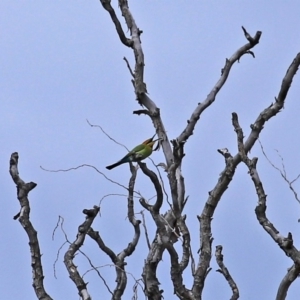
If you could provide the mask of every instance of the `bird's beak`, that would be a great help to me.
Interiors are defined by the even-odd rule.
[[[151,143],[156,135],[156,133],[153,135],[154,136],[144,141],[143,144],[147,145],[147,144]]]

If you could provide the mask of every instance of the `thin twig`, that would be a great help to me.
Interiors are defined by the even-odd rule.
[[[260,140],[258,139],[262,152],[264,156],[272,167],[278,171],[282,177],[287,183],[290,189],[293,193],[295,197],[295,198],[300,204],[300,200],[297,193],[294,189],[292,185],[293,183],[299,179],[300,175],[300,174],[296,176],[296,178],[291,181],[287,178],[284,161],[282,156],[280,155],[279,151],[275,149],[275,150],[280,158],[281,158],[282,166],[283,169],[282,170],[276,166],[272,162],[268,157],[264,150],[263,146]]]
[[[111,140],[115,143],[121,146],[127,150],[129,152],[130,150],[123,144],[117,141],[113,138],[99,125],[94,125],[89,122],[89,120],[86,120],[87,122],[91,127],[95,127],[100,128],[101,131]]]
[[[124,59],[126,63],[131,75],[132,75],[133,78],[135,78],[134,72],[132,70],[128,61],[126,57],[122,58]]]
[[[125,186],[113,180],[108,177],[102,172],[95,167],[95,166],[87,164],[83,164],[76,167],[72,167],[67,169],[59,169],[55,170],[47,169],[41,166],[39,167],[43,170],[47,172],[52,172],[56,173],[61,172],[68,172],[74,170],[80,169],[81,168],[88,167],[93,169],[98,173],[100,174],[106,179],[112,183],[117,185],[125,189],[126,190],[128,190],[129,189]]]
[[[150,242],[147,229],[146,224],[145,218],[143,210],[141,211],[140,212],[141,216],[142,214],[142,221],[143,219],[142,224],[143,228],[144,228],[146,240],[149,251],[151,248]]]

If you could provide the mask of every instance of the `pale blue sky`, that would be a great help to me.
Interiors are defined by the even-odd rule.
[[[0,120],[0,174],[3,204],[0,216],[2,230],[0,252],[2,299],[35,299],[32,283],[28,240],[20,224],[11,218],[20,210],[15,188],[8,172],[9,159],[12,152],[20,152],[19,171],[23,180],[36,182],[38,186],[30,193],[31,219],[38,233],[42,252],[46,290],[55,299],[78,299],[77,292],[64,267],[62,252],[56,267],[58,280],[53,277],[53,265],[59,248],[65,239],[59,230],[53,243],[52,233],[60,214],[65,220],[65,229],[70,240],[74,239],[79,225],[85,220],[81,210],[97,205],[103,196],[114,193],[125,194],[125,190],[111,183],[90,168],[66,173],[48,173],[39,168],[60,169],[74,167],[84,163],[94,165],[112,179],[126,185],[129,178],[129,167],[124,165],[112,171],[106,171],[105,166],[114,162],[124,155],[124,149],[110,141],[99,129],[90,127],[85,120],[101,125],[112,137],[131,148],[152,135],[154,131],[151,121],[147,117],[133,115],[132,111],[140,108],[135,100],[129,72],[123,60],[124,55],[133,64],[133,52],[121,44],[111,20],[98,1],[15,1],[1,0],[0,5],[0,96],[2,116]],[[299,27],[299,1],[232,1],[136,0],[128,3],[138,25],[144,31],[141,37],[145,58],[145,79],[150,96],[160,108],[169,139],[177,138],[197,104],[203,101],[218,79],[225,62],[246,40],[241,29],[242,24],[253,36],[258,29],[262,31],[261,42],[254,48],[255,60],[250,55],[242,57],[239,64],[234,65],[228,80],[215,102],[202,116],[193,135],[186,145],[183,170],[186,182],[186,194],[190,196],[184,212],[191,230],[194,257],[199,249],[199,227],[196,215],[200,215],[210,190],[214,187],[224,166],[224,159],[215,151],[226,146],[234,155],[237,151],[236,136],[231,124],[231,112],[237,112],[246,137],[257,115],[275,99],[288,66],[300,50]],[[213,222],[214,251],[216,245],[222,244],[225,263],[239,286],[241,299],[274,299],[281,280],[292,263],[258,224],[254,211],[257,201],[254,187],[245,166],[240,165],[232,182],[217,208]],[[281,165],[274,149],[278,149],[284,158],[288,174],[292,179],[300,172],[298,135],[300,104],[300,79],[298,74],[294,80],[283,111],[267,123],[260,138],[273,162]],[[278,173],[266,162],[257,143],[250,154],[259,157],[258,167],[268,198],[268,217],[282,234],[293,233],[295,246],[299,248],[299,205]],[[117,253],[127,246],[134,232],[126,219],[126,197],[110,196],[101,203],[101,215],[93,225],[95,230],[99,230],[107,244]],[[203,297],[204,300],[221,300],[230,298],[231,292],[224,278],[216,272],[217,266],[213,258]],[[134,255],[128,259],[128,271],[139,279],[142,273],[141,264],[147,253],[144,235]],[[175,299],[169,275],[169,258],[166,254],[159,268],[159,279],[166,299]],[[86,278],[93,299],[109,299],[104,286],[95,274],[90,273]],[[110,260],[98,250],[96,244],[87,239],[82,250],[92,258],[97,266],[111,264]],[[135,188],[146,197],[153,197],[153,188],[140,172]],[[105,266],[100,270],[107,278],[111,289],[115,287],[114,267]],[[290,288],[288,299],[299,299],[299,281]],[[77,257],[76,262],[82,274],[89,268],[85,258]],[[152,154],[155,164],[164,161],[162,151]],[[130,299],[133,282],[129,276],[127,292],[123,299]],[[151,218],[146,219],[152,239],[155,230]],[[191,286],[190,268],[184,274],[187,288]],[[136,201],[136,212],[140,212],[142,206]],[[111,1],[117,11],[117,1]],[[299,191],[300,182],[294,188]]]

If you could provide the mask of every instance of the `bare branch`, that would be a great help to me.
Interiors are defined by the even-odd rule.
[[[171,277],[176,295],[181,299],[195,299],[191,291],[185,288],[182,275],[183,271],[188,265],[190,253],[190,238],[188,229],[184,221],[185,217],[175,219],[184,237],[183,250],[183,255],[181,263],[178,262],[178,255],[173,245],[173,242],[170,238],[170,234],[168,233],[165,219],[159,214],[163,199],[162,189],[158,179],[155,173],[148,169],[144,163],[139,163],[140,166],[145,175],[148,176],[154,185],[157,193],[157,200],[155,204],[151,205],[145,202],[145,201],[142,197],[139,203],[150,212],[157,227],[157,233],[156,240],[161,246],[158,253],[165,249],[169,252],[171,261]],[[152,299],[160,299],[161,294],[158,290],[158,283],[155,272],[157,264],[153,264],[153,259],[150,263],[150,259],[149,255],[154,253],[153,249],[156,243],[152,243],[151,249],[145,264],[143,275],[144,280],[147,292],[146,291],[146,296],[150,297],[158,297]],[[155,291],[152,295],[152,290],[155,286]],[[150,289],[148,283],[150,281]],[[154,280],[155,285],[153,284]]]
[[[47,294],[43,284],[44,278],[43,269],[41,260],[41,256],[37,232],[34,228],[30,220],[30,206],[28,196],[29,192],[35,188],[37,184],[33,182],[26,183],[20,178],[18,170],[18,162],[19,156],[17,152],[11,153],[9,171],[12,178],[17,188],[17,197],[20,203],[21,208],[20,213],[17,214],[20,223],[26,232],[29,240],[29,244],[31,256],[31,261],[33,281],[33,287],[35,292],[38,299],[49,300],[53,299]]]
[[[134,187],[137,174],[137,169],[130,164],[131,176],[130,181],[129,179],[128,198],[128,208],[127,212],[128,218],[130,222],[134,228],[135,234],[133,239],[131,243],[129,243],[127,248],[125,249],[118,255],[119,259],[123,260],[126,258],[125,257],[129,256],[133,253],[138,242],[140,237],[140,225],[141,221],[135,219],[134,204]]]
[[[180,264],[180,269],[181,275],[188,265],[190,256],[191,256],[191,249],[190,242],[191,242],[189,230],[185,223],[186,217],[186,215],[185,215],[178,218],[176,218],[176,225],[178,226],[179,230],[182,235],[183,240],[182,247],[182,258]]]
[[[220,175],[220,177],[216,185],[213,190],[209,192],[209,196],[206,202],[203,210],[201,216],[197,216],[200,223],[200,242],[201,242],[199,254],[199,261],[195,271],[193,288],[192,289],[194,294],[197,299],[201,298],[201,296],[204,286],[206,278],[211,269],[210,267],[210,262],[212,254],[212,244],[213,240],[212,236],[211,223],[214,212],[223,194],[227,188],[232,179],[235,172],[236,166],[233,165],[233,158],[229,156],[226,162],[226,166],[224,171]]]
[[[237,286],[235,282],[231,276],[223,261],[223,256],[222,251],[223,247],[221,245],[217,245],[219,246],[216,246],[215,257],[216,255],[216,260],[220,268],[220,269],[216,271],[219,272],[224,276],[232,290],[233,296],[229,299],[233,300],[237,300],[239,297],[239,291]]]
[[[127,281],[127,277],[124,268],[126,264],[124,261],[124,256],[123,258],[120,256],[115,254],[110,248],[106,246],[100,235],[98,231],[94,231],[91,227],[88,232],[88,234],[91,238],[95,240],[102,251],[106,253],[111,259],[115,267],[116,272],[117,276],[116,280],[117,284],[116,288],[114,290],[113,295],[114,295],[113,299],[120,299],[123,294],[126,287]]]
[[[203,111],[209,107],[215,100],[218,93],[221,89],[225,83],[228,77],[232,67],[234,63],[238,61],[243,55],[249,53],[249,50],[255,46],[259,41],[261,33],[262,32],[258,31],[255,38],[255,43],[251,42],[246,44],[240,48],[228,59],[227,59],[224,67],[221,73],[221,78],[217,82],[210,92],[207,97],[203,102],[198,104],[187,123],[187,125],[183,131],[178,138],[179,142],[183,142],[187,141],[189,137],[193,134],[194,129]]]
[[[132,40],[128,39],[125,35],[121,25],[116,15],[114,10],[110,4],[111,1],[109,0],[100,0],[101,3],[103,7],[110,15],[112,20],[115,25],[117,32],[121,41],[124,45],[128,47],[132,47]]]
[[[144,174],[150,179],[154,186],[156,191],[157,197],[155,204],[152,207],[152,209],[156,212],[154,213],[158,213],[162,205],[163,201],[163,195],[162,188],[156,174],[152,171],[147,168],[146,163],[140,162],[138,162],[139,165]],[[149,208],[149,204],[148,207],[148,208],[144,206],[142,202],[140,201],[143,206],[147,209]]]
[[[243,133],[242,129],[239,124],[237,114],[233,113],[233,125],[237,134],[238,145],[241,157],[243,161],[247,166],[249,170],[249,173],[254,184],[257,193],[258,199],[258,204],[255,210],[256,215],[259,222],[264,229],[273,239],[285,253],[289,257],[290,257],[298,267],[300,264],[300,252],[294,247],[292,235],[289,231],[287,237],[282,236],[276,228],[269,220],[266,215],[266,202],[267,196],[264,190],[263,185],[259,177],[256,167],[258,159],[254,157],[252,160],[247,157],[246,152],[243,141]],[[286,284],[283,289],[287,290],[288,286]],[[283,297],[278,299],[284,299]]]
[[[134,187],[137,174],[137,169],[130,163],[131,177],[129,182],[128,195],[128,206],[127,215],[130,222],[133,225],[135,234],[132,240],[124,250],[120,252],[117,256],[117,264],[116,262],[117,267],[116,269],[117,277],[116,281],[118,284],[114,291],[114,299],[120,299],[123,294],[126,287],[127,281],[127,277],[124,268],[126,264],[125,262],[125,258],[131,255],[134,251],[139,240],[140,236],[140,225],[141,221],[135,219],[134,212],[134,200],[133,202]]]
[[[282,300],[286,299],[287,293],[288,290],[291,284],[299,277],[300,273],[300,265],[298,264],[294,264],[288,271],[288,272],[284,277],[281,282],[276,296],[276,300]]]
[[[56,258],[53,264],[53,268],[54,276],[57,280],[56,271],[56,265],[59,259],[60,253],[65,244],[69,243],[70,245],[71,243],[68,239],[66,232],[65,232],[63,227],[64,219],[63,217],[59,216],[57,223],[53,231],[52,235],[52,239],[54,242],[54,239],[56,231],[60,224],[61,229],[64,234],[65,238],[65,242],[60,246],[57,252]]]
[[[133,111],[133,114],[140,115],[144,114],[145,115],[151,116],[150,112],[148,110],[144,109],[140,109],[140,110]]]
[[[100,235],[98,231],[94,231],[92,227],[88,230],[87,234],[91,237],[91,238],[95,240],[101,250],[109,256],[114,264],[115,264],[117,260],[117,256],[116,255],[110,248],[106,246]]]
[[[142,224],[145,232],[146,242],[149,250],[151,248],[150,243],[150,242],[147,229],[145,220],[144,213],[142,210],[141,212],[140,212],[142,216],[142,221],[143,219]]]
[[[101,274],[97,267],[92,263],[92,261],[83,251],[79,250],[80,253],[87,259],[89,263],[92,268],[92,269],[85,272],[82,276],[83,279],[84,277],[89,271],[93,270],[97,273],[99,277],[102,281],[108,291],[112,296],[113,294],[113,293],[110,289],[105,279]]]
[[[266,215],[266,195],[264,191],[263,186],[260,180],[258,173],[256,169],[257,158],[253,158],[253,159],[249,161],[247,165],[249,169],[251,177],[255,186],[258,196],[259,201],[257,206],[255,210],[257,218],[259,222],[262,226],[285,253],[289,258],[290,256],[295,263],[300,264],[300,252],[294,247],[293,243],[292,234],[288,233],[287,237],[282,236],[272,223],[268,219]]]
[[[104,201],[104,199],[108,197],[115,196],[124,197],[124,198],[128,196],[124,194],[120,194],[113,193],[109,194],[102,196],[102,197],[99,201],[98,207],[99,205],[101,208],[102,201]],[[137,195],[136,197],[138,197]]]
[[[171,263],[171,278],[173,283],[175,295],[176,294],[180,299],[185,300],[195,300],[197,299],[194,295],[191,290],[187,289],[183,283],[182,264],[178,264],[178,255],[172,243],[164,243],[165,246],[170,255]]]
[[[171,191],[173,206],[174,213],[176,218],[180,218],[181,213],[184,207],[183,206],[185,195],[185,190],[184,177],[182,176],[181,167],[182,160],[185,155],[184,152],[184,142],[180,142],[176,139],[171,141],[173,148],[173,154],[174,160],[172,164],[168,170],[168,174]]]
[[[129,9],[127,0],[119,0],[119,5],[123,16],[130,31],[131,37],[130,42],[125,42],[121,39],[124,44],[132,48],[134,53],[135,61],[135,66],[133,76],[133,83],[135,91],[136,98],[140,104],[147,108],[148,112],[145,112],[145,110],[135,111],[134,114],[148,114],[151,118],[155,128],[157,129],[158,137],[162,139],[162,145],[163,149],[166,159],[168,165],[172,164],[172,158],[173,158],[170,144],[162,121],[160,117],[160,113],[159,109],[156,105],[150,98],[147,94],[146,84],[144,82],[144,57],[143,50],[141,44],[140,36],[142,32],[138,27]],[[111,15],[113,22],[116,24],[115,18],[116,20],[115,14],[108,0],[100,0],[103,6]],[[117,31],[119,36],[123,36],[123,32],[116,26]]]
[[[75,284],[78,290],[79,294],[83,300],[91,300],[90,296],[87,289],[87,284],[83,280],[78,271],[77,268],[73,262],[73,259],[76,253],[84,243],[85,237],[91,226],[94,220],[100,209],[100,208],[94,205],[94,208],[89,210],[84,208],[83,212],[86,216],[84,223],[79,226],[77,235],[76,239],[69,247],[65,254],[64,258],[64,262],[67,269],[69,273],[71,279]]]
[[[272,167],[276,169],[287,183],[289,187],[293,193],[296,200],[300,203],[300,200],[297,193],[294,189],[293,187],[293,183],[299,179],[300,175],[300,174],[298,175],[297,176],[295,179],[291,180],[288,179],[287,176],[284,163],[283,157],[279,154],[278,150],[276,150],[282,162],[282,166],[283,170],[274,165],[268,157],[264,150],[263,146],[260,140],[258,140],[260,144],[261,149],[263,154]]]
[[[251,36],[242,25],[242,28],[246,38],[250,43],[250,44],[254,46],[255,45],[259,43],[259,40],[262,33],[261,31],[257,31],[255,36],[254,38],[252,37]]]
[[[99,232],[94,231],[91,227],[87,234],[96,241],[101,250],[107,254],[111,259],[115,266],[117,277],[116,279],[117,285],[113,293],[113,299],[117,300],[121,298],[125,290],[127,282],[127,278],[125,270],[125,264],[126,266],[125,258],[131,255],[134,251],[139,240],[140,234],[140,225],[141,221],[135,219],[134,206],[134,187],[137,174],[137,169],[130,163],[130,168],[132,175],[129,182],[128,195],[128,209],[127,215],[130,222],[133,225],[135,233],[132,240],[125,249],[124,249],[117,255],[108,247],[106,246],[99,233]]]
[[[180,268],[176,251],[173,251],[172,238],[171,239],[172,232],[166,224],[171,224],[171,228],[180,227],[180,231],[184,231],[184,224],[178,224],[181,220],[181,213],[185,202],[184,179],[180,171],[184,143],[193,132],[195,126],[200,117],[201,113],[214,102],[217,94],[226,81],[232,66],[236,62],[245,54],[255,55],[251,50],[259,41],[262,32],[257,32],[253,39],[243,27],[244,33],[249,42],[234,53],[231,58],[226,60],[225,66],[222,70],[221,77],[216,84],[204,102],[199,104],[193,113],[189,121],[187,126],[178,138],[173,145],[175,151],[171,151],[171,146],[161,119],[159,109],[147,94],[146,85],[143,80],[144,64],[144,57],[141,45],[140,36],[141,32],[138,28],[129,10],[127,0],[119,0],[119,5],[131,34],[135,58],[134,85],[136,97],[140,104],[148,109],[135,112],[137,114],[146,114],[150,116],[158,134],[158,137],[162,139],[162,145],[166,160],[166,169],[168,173],[171,190],[173,207],[164,216],[164,221],[159,215],[157,209],[153,209],[154,206],[150,205],[142,198],[140,202],[146,209],[150,211],[158,229],[157,235],[151,245],[151,249],[147,258],[143,272],[143,276],[145,284],[145,295],[152,299],[161,299],[162,291],[159,291],[159,283],[156,277],[156,269],[158,264],[161,259],[163,251],[167,249],[171,258],[171,272]],[[221,174],[217,184],[211,192],[200,217],[198,217],[200,222],[200,235],[201,245],[198,265],[194,273],[194,277],[193,294],[196,299],[200,298],[204,284],[205,279],[210,270],[211,248],[212,239],[211,228],[211,222],[213,215],[218,203],[231,181],[236,167],[242,161],[239,153],[233,157],[226,158],[226,168]],[[281,93],[278,101],[274,104],[262,112],[252,126],[252,131],[245,144],[245,154],[251,149],[263,128],[264,123],[279,112],[283,105],[286,95]],[[179,297],[189,297],[185,288],[182,289],[180,278],[175,276],[172,279],[176,292]],[[183,267],[186,263],[186,260],[182,259]],[[159,194],[156,203],[159,204]],[[290,72],[288,78],[291,79],[294,75],[290,76]],[[162,207],[158,204],[158,210]]]
[[[106,179],[114,184],[115,184],[125,189],[126,190],[128,190],[129,189],[125,186],[113,180],[112,180],[108,177],[102,172],[95,167],[95,166],[87,164],[81,164],[83,165],[79,165],[79,166],[66,169],[61,169],[55,170],[45,169],[44,167],[40,166],[41,169],[47,172],[54,172],[52,173],[61,172],[68,172],[70,171],[79,169],[84,167],[88,167],[93,169],[98,173],[100,174]]]
[[[160,284],[156,276],[156,271],[158,264],[162,258],[162,254],[169,239],[165,226],[165,222],[159,211],[163,202],[163,194],[161,186],[157,177],[155,173],[148,169],[145,163],[138,162],[144,174],[149,177],[152,182],[154,186],[156,191],[157,197],[155,204],[153,205],[146,203],[145,199],[141,197],[140,201],[141,205],[150,212],[155,223],[157,227],[157,232],[154,243],[152,241],[151,247],[144,266],[142,276],[144,281],[145,287],[145,294],[149,299],[158,300],[162,299],[163,290],[159,290],[159,286]]]
[[[141,45],[140,36],[142,32],[137,26],[133,17],[129,9],[127,0],[119,0],[119,4],[122,15],[125,19],[126,23],[131,34],[131,44],[134,51],[135,59],[136,62],[135,67],[135,77],[134,75],[135,90],[138,100],[141,101],[140,95],[147,93],[146,85],[143,80],[144,68],[144,56],[143,51]],[[140,103],[147,107],[143,102]]]
[[[104,134],[106,136],[115,143],[123,147],[124,148],[129,152],[130,151],[124,144],[120,143],[113,138],[99,125],[95,125],[90,123],[89,120],[86,120],[88,124],[92,127],[96,127],[100,128],[100,129]]]
[[[133,78],[135,78],[135,76],[132,70],[128,61],[126,57],[122,58],[124,59],[126,63],[131,75],[132,75]]]
[[[277,97],[275,103],[273,103],[268,107],[260,113],[254,124],[250,126],[252,130],[249,136],[245,142],[245,151],[247,154],[258,138],[261,131],[265,123],[279,112],[280,112],[284,105],[285,100],[293,79],[298,69],[300,62],[300,53],[298,53],[289,67],[286,74],[283,79],[282,84]],[[240,160],[239,154],[234,157],[234,164],[237,164]]]
[[[293,61],[288,70],[283,80],[280,91],[275,103],[263,110],[258,117],[253,125],[251,125],[251,132],[243,146],[238,149],[242,150],[233,157],[228,156],[226,160],[226,168],[220,175],[218,182],[212,191],[209,192],[209,197],[202,212],[201,217],[197,217],[200,223],[200,241],[201,241],[199,262],[196,269],[194,277],[194,284],[192,289],[195,297],[200,297],[203,289],[205,279],[210,269],[209,267],[212,253],[211,248],[212,240],[211,223],[214,212],[223,194],[228,187],[234,174],[235,169],[242,159],[241,156],[243,153],[247,154],[253,146],[264,126],[265,122],[277,114],[282,108],[290,86],[294,76],[295,75],[300,63],[300,52]],[[259,211],[263,211],[263,207],[259,206]],[[233,119],[238,116],[234,113],[233,114]],[[256,164],[255,160],[252,164]]]

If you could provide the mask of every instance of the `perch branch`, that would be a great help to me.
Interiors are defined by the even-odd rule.
[[[120,26],[116,26],[117,33],[124,44],[132,48],[134,53],[135,61],[135,66],[134,71],[135,72],[131,71],[136,98],[139,104],[147,108],[148,114],[142,111],[136,111],[135,114],[146,114],[150,116],[158,134],[158,136],[162,141],[162,146],[166,159],[168,165],[171,165],[173,158],[171,148],[162,120],[160,116],[160,110],[152,100],[147,94],[147,90],[146,85],[144,81],[144,65],[145,67],[143,49],[142,49],[140,36],[142,32],[138,27],[129,9],[128,2],[127,0],[119,0],[119,6],[126,23],[131,35],[131,40],[126,39],[126,43],[124,43],[124,38],[121,38],[124,34]],[[100,0],[104,8],[109,12],[114,23],[120,24],[119,23],[113,9],[110,4],[110,1],[106,0]]]

